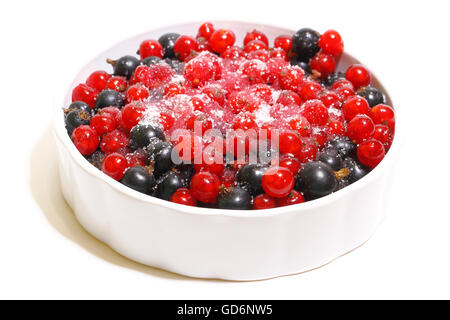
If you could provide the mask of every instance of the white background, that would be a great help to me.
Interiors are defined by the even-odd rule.
[[[0,189],[0,298],[225,298],[266,299],[285,298],[450,298],[450,155],[449,148],[450,98],[449,9],[444,1],[407,1],[231,1],[79,1],[10,1],[3,3],[0,12]],[[294,29],[312,27],[322,32],[331,28],[338,30],[344,38],[346,50],[365,62],[385,84],[403,115],[405,142],[395,176],[386,219],[369,242],[355,251],[320,269],[303,274],[258,282],[231,282],[191,279],[134,263],[120,256],[87,234],[78,224],[61,196],[55,171],[56,156],[49,126],[55,101],[78,70],[93,57],[120,40],[157,27],[187,21],[202,21],[232,19],[273,24]]]

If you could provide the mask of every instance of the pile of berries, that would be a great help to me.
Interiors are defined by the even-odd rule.
[[[394,110],[386,104],[384,94],[371,85],[371,73],[362,65],[353,65],[343,72],[334,70],[345,48],[339,32],[329,30],[322,34],[310,29],[301,29],[293,35],[279,35],[271,47],[265,34],[257,30],[247,33],[240,47],[232,30],[217,29],[210,23],[203,23],[195,37],[173,33],[164,34],[157,40],[143,40],[138,49],[139,58],[129,55],[109,61],[114,72],[96,71],[72,90],[72,103],[64,109],[66,128],[75,146],[88,161],[109,176],[127,186],[145,194],[185,205],[227,209],[265,209],[296,204],[326,196],[360,179],[380,163],[391,146],[395,128]]]

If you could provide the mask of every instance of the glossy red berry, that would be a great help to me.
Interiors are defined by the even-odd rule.
[[[149,97],[149,92],[147,88],[141,84],[136,84],[129,87],[126,92],[126,99],[127,103],[130,103],[134,101],[141,101]]]
[[[320,100],[323,102],[326,107],[340,107],[340,100],[339,96],[335,93],[330,91],[331,92],[327,92],[323,93],[320,97]]]
[[[176,41],[173,49],[176,55],[183,61],[192,54],[193,51],[196,52],[198,51],[198,46],[197,41],[193,38],[189,36],[183,35],[185,36],[180,36]]]
[[[341,78],[337,80],[332,84],[331,89],[334,90],[344,87],[348,87],[349,88],[354,89],[353,85],[349,80]]]
[[[391,131],[393,131],[395,127],[395,115],[394,111],[390,106],[382,104],[380,104],[375,106],[370,110],[369,115],[371,117],[375,124],[383,124],[388,126]]]
[[[319,46],[322,50],[322,52],[330,54],[334,56],[338,56],[341,55],[344,49],[344,44],[342,39],[340,35],[337,31],[333,30],[329,30],[322,34],[321,36],[318,43]]]
[[[245,57],[245,52],[242,48],[235,46],[231,46],[226,49],[226,50],[222,52],[220,56],[224,59],[226,59],[237,60],[237,59]]]
[[[323,103],[319,100],[309,100],[303,104],[300,111],[303,116],[307,119],[310,124],[320,126],[325,125],[328,121],[329,117],[328,110]]]
[[[390,147],[392,143],[393,137],[393,133],[392,135],[391,131],[388,126],[380,124],[379,124],[375,126],[375,131],[373,135],[374,139],[379,141],[384,145],[386,152]]]
[[[298,67],[288,67],[281,70],[279,79],[282,89],[289,90],[296,92],[298,89],[302,84],[304,80],[304,73],[302,69]]]
[[[318,152],[318,148],[315,140],[311,138],[304,138],[306,139],[302,139],[302,148],[301,152],[297,155],[296,156],[302,164],[303,163],[304,163],[315,160]]]
[[[311,60],[309,64],[312,70],[318,72],[321,79],[324,79],[335,70],[336,66],[336,61],[333,55],[322,52],[321,52],[317,54],[311,59]]]
[[[176,203],[191,206],[197,206],[197,202],[189,190],[190,189],[184,188],[180,188],[173,193],[170,199],[170,201]]]
[[[356,90],[363,86],[368,86],[371,82],[371,74],[363,65],[357,64],[350,66],[347,70],[345,74],[346,79],[350,81],[353,85],[355,90]]]
[[[112,76],[107,82],[105,86],[106,89],[110,89],[114,90],[118,92],[123,92],[126,90],[128,83],[127,85],[127,81],[126,77],[118,76]]]
[[[72,92],[72,101],[81,101],[87,103],[91,108],[95,108],[95,103],[99,92],[85,84],[80,84],[74,88]]]
[[[215,31],[214,27],[212,23],[206,22],[201,25],[198,30],[197,38],[201,37],[207,40],[209,40],[214,32]]]
[[[87,78],[86,83],[89,87],[93,88],[99,92],[105,89],[107,83],[111,76],[110,74],[104,71],[95,71]]]
[[[140,45],[139,49],[138,54],[140,54],[142,60],[150,56],[154,56],[159,58],[163,58],[164,52],[163,48],[159,42],[155,40],[144,40]]]
[[[215,203],[217,199],[219,192],[220,181],[218,177],[214,174],[204,171],[202,171],[197,173],[192,177],[190,185],[190,191],[193,196],[199,201],[206,203]]]
[[[214,31],[212,35],[211,34],[210,43],[211,49],[215,52],[220,54],[224,52],[227,48],[232,47],[236,40],[236,38],[235,34],[230,30],[220,29],[215,31]]]
[[[115,129],[117,125],[113,115],[112,115],[108,113],[105,113],[101,112],[103,113],[98,113],[94,115],[91,119],[90,123],[90,127],[92,128],[96,131],[99,136],[103,136],[105,133],[110,132]]]
[[[93,153],[97,149],[99,142],[99,137],[95,130],[90,127],[91,126],[85,125],[81,125],[74,130],[72,134],[72,140],[75,146],[79,151],[83,155],[89,155]]]
[[[299,171],[301,167],[301,164],[299,160],[291,155],[287,154],[281,157],[279,162],[279,166],[288,169],[295,177]]]
[[[288,121],[290,122],[289,123],[289,127],[293,130],[297,132],[301,137],[308,137],[311,135],[312,131],[312,127],[308,120],[304,117],[300,115]]]
[[[258,210],[274,208],[276,207],[276,202],[275,198],[272,197],[267,194],[264,193],[256,196],[253,201],[253,209]]]
[[[359,161],[364,165],[371,168],[374,168],[381,162],[385,155],[385,149],[382,143],[376,140],[369,140],[360,144],[357,149],[357,156]]]
[[[357,96],[348,99],[343,103],[342,108],[343,113],[346,121],[351,121],[356,115],[360,114],[364,115],[369,113],[370,111],[370,107],[368,103],[364,98]]]
[[[249,113],[239,113],[235,118],[232,125],[233,129],[236,130],[240,129],[246,131],[250,129],[256,129],[257,127],[256,121],[254,115]]]
[[[224,171],[225,167],[225,165],[223,159],[223,154],[222,152],[216,153],[214,148],[207,151],[205,150],[204,149],[202,162],[197,164],[193,164],[196,172],[205,171],[215,174],[219,177],[221,177]]]
[[[259,40],[252,40],[245,45],[244,50],[247,53],[249,53],[261,50],[265,50],[267,49],[267,45],[263,42]]]
[[[277,37],[276,37],[274,41],[274,48],[280,48],[286,52],[287,54],[291,51],[292,47],[292,36],[286,35],[281,35]]]
[[[161,112],[159,121],[162,126],[163,126],[164,130],[167,130],[171,129],[174,124],[175,121],[172,115],[166,112]]]
[[[288,169],[281,167],[270,167],[264,174],[262,178],[262,186],[265,192],[269,195],[276,198],[281,198],[285,197],[293,190],[294,182],[294,177],[292,173]]]
[[[256,40],[260,41],[266,45],[264,46],[268,47],[269,44],[268,39],[266,35],[260,31],[256,30],[251,31],[253,32],[248,32],[245,37],[243,42],[244,46],[245,46],[252,41]]]
[[[177,82],[173,83],[172,83],[165,87],[164,92],[164,96],[167,97],[172,97],[181,94],[185,94],[186,92],[186,88],[180,83],[175,83]]]
[[[122,109],[122,122],[127,129],[130,130],[141,120],[146,109],[144,105],[140,104],[131,103],[127,105]]]
[[[306,101],[314,99],[318,99],[320,97],[322,90],[322,86],[318,83],[314,81],[308,80],[307,79],[300,87],[299,94],[302,100]]]
[[[356,93],[355,92],[352,88],[348,87],[345,87],[347,86],[336,89],[335,91],[339,98],[341,102],[343,102],[347,100],[349,98],[355,96]]]
[[[357,143],[360,143],[372,137],[375,131],[375,126],[371,118],[366,115],[357,115],[348,123],[347,130],[347,136],[351,139]]]
[[[283,154],[298,154],[301,150],[302,146],[302,142],[301,139],[297,133],[292,131],[284,131],[279,134],[279,151]]]
[[[117,152],[121,149],[127,146],[128,142],[128,139],[126,135],[121,131],[116,129],[112,131],[105,134],[100,143],[100,147],[102,151],[106,154]]]
[[[186,128],[189,130],[193,131],[199,135],[202,136],[207,130],[211,130],[213,125],[211,120],[204,114],[198,114],[192,116],[187,120],[186,124]]]
[[[108,155],[107,155],[103,161],[102,166],[101,168],[103,172],[112,178],[116,180],[120,180],[122,178],[125,171],[128,167],[128,162],[125,156],[119,153],[112,153]]]
[[[281,92],[276,102],[286,106],[295,105],[300,105],[301,101],[300,96],[296,93],[292,91],[288,90],[285,90]]]
[[[293,190],[285,197],[282,198],[276,199],[277,207],[282,207],[295,204],[303,203],[305,202],[305,198],[304,197],[299,191]]]
[[[344,124],[340,121],[332,121],[327,124],[328,132],[329,135],[343,135],[346,133],[346,129]]]

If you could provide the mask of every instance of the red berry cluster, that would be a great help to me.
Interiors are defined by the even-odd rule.
[[[256,30],[247,33],[240,46],[232,30],[218,29],[210,23],[204,23],[198,30],[197,36],[166,34],[158,40],[144,40],[139,47],[140,60],[133,56],[125,56],[111,62],[114,72],[96,71],[72,90],[72,105],[65,109],[67,130],[80,153],[109,176],[138,191],[178,203],[228,209],[265,209],[300,203],[326,195],[358,180],[360,172],[368,172],[379,164],[392,144],[395,128],[394,110],[386,104],[384,94],[372,85],[371,73],[363,65],[351,65],[343,73],[335,70],[344,48],[341,36],[333,29],[320,34],[310,29],[301,29],[294,36],[280,35],[271,43],[263,32]],[[268,145],[267,159],[262,159],[254,141]],[[255,135],[228,135],[229,130],[251,132]],[[314,190],[314,185],[321,185],[322,189]],[[191,146],[189,152],[181,146]],[[316,184],[314,179],[326,179]]]

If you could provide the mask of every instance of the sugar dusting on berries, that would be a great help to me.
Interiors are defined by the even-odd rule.
[[[216,28],[209,22],[199,27],[197,38],[187,35],[165,34],[158,41],[149,39],[137,45],[142,61],[131,55],[109,60],[113,67],[113,75],[101,70],[95,72],[73,90],[73,103],[65,108],[66,127],[76,147],[87,159],[113,178],[138,191],[178,203],[194,206],[205,202],[211,208],[238,209],[264,209],[310,201],[325,196],[359,180],[381,161],[391,146],[395,131],[395,111],[386,105],[383,93],[371,84],[372,78],[369,69],[361,65],[350,66],[345,70],[334,70],[344,49],[342,38],[335,30],[329,30],[322,34],[307,28],[300,29],[292,36],[281,35],[274,40],[275,48],[267,47],[270,42],[265,34],[257,30],[249,30],[242,45],[238,43],[232,30]],[[270,139],[274,129],[278,129],[281,144],[271,144],[270,158],[253,155],[258,149],[251,146],[254,139]],[[233,129],[252,130],[258,135],[252,138],[228,135]],[[220,133],[213,138],[204,133],[213,128]],[[181,130],[187,134],[176,139],[171,136]],[[280,151],[282,162],[276,159]],[[143,186],[141,181],[147,181],[149,186]]]

